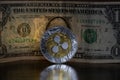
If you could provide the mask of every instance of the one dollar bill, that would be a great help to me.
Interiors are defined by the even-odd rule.
[[[79,62],[103,63],[119,63],[120,61],[120,9],[120,3],[118,2],[92,2],[66,1],[16,1],[0,1],[0,62],[4,62],[20,60],[38,60],[44,57],[41,55],[40,46],[41,38],[45,31],[50,28],[52,27],[59,26],[63,26],[68,28],[75,34],[78,41],[78,50],[72,61]]]

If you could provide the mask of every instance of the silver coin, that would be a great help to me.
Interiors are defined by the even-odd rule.
[[[58,65],[53,65],[48,67],[44,70],[41,72],[40,76],[40,80],[78,80],[78,77],[76,71],[71,67],[66,65],[60,64],[56,64]]]
[[[48,61],[55,63],[62,63],[66,62],[72,58],[75,54],[78,48],[78,46],[76,38],[74,34],[67,28],[60,26],[56,27],[54,27],[47,30],[44,34],[41,40],[40,48],[43,55]]]

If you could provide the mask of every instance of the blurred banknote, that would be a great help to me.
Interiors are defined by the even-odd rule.
[[[3,62],[13,61],[20,60],[38,60],[43,58],[40,51],[40,44],[41,38],[45,31],[50,28],[52,27],[59,26],[63,26],[69,28],[76,36],[78,43],[78,50],[76,54],[72,60],[71,61],[79,62],[98,63],[120,63],[120,28],[120,3],[118,2],[91,2],[93,3],[88,2],[62,1],[21,1],[0,1],[0,63]]]

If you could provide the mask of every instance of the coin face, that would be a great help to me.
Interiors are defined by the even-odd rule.
[[[67,28],[60,26],[56,26],[58,27],[54,27],[46,31],[42,38],[41,42],[40,46],[41,44],[41,51],[45,58],[51,62],[56,63],[61,63],[65,62],[69,60],[73,57],[77,50],[78,46],[76,38],[74,34]]]
[[[56,64],[58,65],[53,65],[48,67],[44,70],[41,72],[40,76],[40,80],[78,80],[78,77],[76,71],[71,67],[66,65],[60,64]]]

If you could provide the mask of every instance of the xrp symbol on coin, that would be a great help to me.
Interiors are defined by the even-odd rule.
[[[52,28],[47,30],[43,36],[41,42],[40,47],[42,48],[40,48],[43,55],[48,61],[55,63],[62,63],[66,62],[72,58],[75,54],[77,50],[78,46],[77,41],[75,36],[69,29],[62,26],[56,26],[58,27],[54,27]]]

